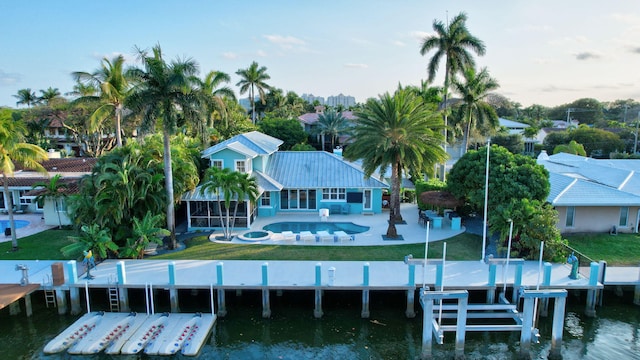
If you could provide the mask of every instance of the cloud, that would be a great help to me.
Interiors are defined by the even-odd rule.
[[[267,53],[266,52],[262,50],[258,50],[257,53],[258,56],[262,57],[266,57],[267,55]]]
[[[304,46],[306,43],[302,40],[292,36],[270,35],[263,35],[264,38],[268,40],[268,41],[277,45],[284,49],[291,49],[295,46]]]
[[[350,38],[349,40],[354,43],[360,45],[369,45],[373,44],[373,42],[369,40],[358,38]]]
[[[20,74],[16,73],[7,73],[0,69],[0,86],[5,86],[14,85],[18,83],[21,79],[22,77]]]
[[[395,41],[393,41],[393,45],[400,47],[405,47],[406,45],[407,44],[401,41],[397,40]]]
[[[640,54],[640,46],[637,46],[630,48],[630,52],[636,54]]]
[[[579,91],[579,89],[573,88],[562,87],[558,87],[554,85],[549,85],[542,88],[541,87],[541,91],[546,92],[572,92]]]
[[[413,38],[420,41],[424,40],[424,38],[425,38],[432,35],[432,33],[430,33],[422,31],[412,31],[409,33],[409,37]]]
[[[534,58],[533,61],[534,63],[542,65],[553,63],[553,60],[546,58]]]
[[[565,46],[569,44],[573,44],[578,43],[582,44],[590,42],[588,38],[584,36],[573,36],[571,37],[566,37],[558,38],[551,40],[548,42],[550,45],[561,46]]]
[[[595,52],[591,52],[585,51],[587,52],[582,52],[575,54],[576,59],[579,60],[585,60],[598,59],[602,57],[601,55]]]
[[[237,53],[231,52],[224,52],[222,55],[222,57],[226,59],[233,60],[237,59],[239,57]]]
[[[346,63],[345,62],[344,67],[351,68],[358,68],[365,69],[369,67],[367,64],[361,63]]]

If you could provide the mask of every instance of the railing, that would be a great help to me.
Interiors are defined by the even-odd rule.
[[[564,245],[564,246],[569,254],[573,253],[577,257],[579,266],[579,273],[589,279],[590,273],[590,264],[597,261],[589,257],[577,250],[568,245]]]

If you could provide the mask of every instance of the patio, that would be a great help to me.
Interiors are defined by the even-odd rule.
[[[337,215],[329,215],[327,222],[352,222],[356,224],[371,227],[367,232],[355,234],[355,241],[296,241],[286,234],[274,233],[269,240],[247,242],[234,238],[230,243],[240,244],[287,245],[328,246],[362,246],[395,245],[418,243],[424,243],[426,238],[426,227],[420,224],[417,204],[403,203],[401,207],[401,213],[406,224],[396,224],[398,234],[402,235],[402,239],[384,240],[382,236],[386,234],[389,214],[387,210],[380,214],[366,215],[357,214]],[[233,235],[239,235],[251,231],[257,231],[269,224],[277,222],[321,222],[322,220],[318,211],[314,212],[294,213],[279,212],[276,217],[258,217],[249,230],[243,229],[234,231]],[[429,242],[437,241],[450,238],[466,231],[465,227],[461,226],[459,230],[452,230],[450,220],[445,217],[442,222],[442,227],[438,229],[430,228],[429,235]],[[210,240],[222,235],[221,231],[217,230],[210,235]],[[217,242],[228,243],[227,241],[213,240]]]
[[[44,215],[37,213],[27,213],[25,214],[14,214],[14,220],[22,220],[30,222],[27,226],[20,228],[16,229],[16,236],[18,239],[44,231],[51,229],[56,227],[52,226],[45,225],[44,221],[42,217]],[[11,241],[11,236],[5,236],[4,231],[0,236],[0,243],[3,242]],[[4,220],[8,221],[10,216],[6,215],[0,215],[0,220]]]

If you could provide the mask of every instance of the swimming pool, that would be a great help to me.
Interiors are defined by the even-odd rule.
[[[23,220],[14,220],[15,224],[15,228],[18,229],[26,226],[29,225],[29,221]],[[0,232],[4,232],[5,229],[10,227],[9,220],[0,220]]]
[[[368,231],[371,227],[358,225],[351,222],[277,222],[264,226],[263,229],[276,233],[280,233],[284,231],[291,231],[295,233],[298,233],[302,231],[309,231],[315,234],[318,231],[327,231],[332,234],[336,231],[343,231],[348,234],[356,234]]]

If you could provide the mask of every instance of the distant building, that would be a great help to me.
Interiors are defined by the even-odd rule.
[[[315,96],[312,94],[304,94],[300,97],[304,100],[312,104],[316,101],[321,105],[325,105],[325,101],[324,97],[316,96]]]
[[[326,102],[326,105],[334,107],[341,105],[345,108],[348,108],[352,106],[355,106],[356,102],[354,97],[352,96],[347,96],[340,93],[339,95],[335,96],[329,96]]]
[[[252,109],[251,102],[249,98],[242,98],[238,100],[239,105],[241,105],[246,111],[250,111]],[[253,100],[257,102],[260,101],[260,97],[258,96],[256,96]]]

